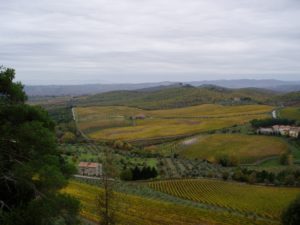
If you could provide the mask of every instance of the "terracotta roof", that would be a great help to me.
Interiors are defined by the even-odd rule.
[[[80,162],[79,165],[79,167],[96,168],[98,165],[99,167],[99,163],[87,162]]]
[[[300,131],[300,127],[293,127],[289,130],[292,131]]]

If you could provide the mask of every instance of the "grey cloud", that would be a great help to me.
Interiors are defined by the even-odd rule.
[[[36,81],[46,83],[50,80],[57,83],[77,80],[84,83],[88,80],[114,82],[134,82],[168,80],[199,80],[231,78],[271,78],[295,80],[300,78],[300,2],[296,0],[169,0],[91,0],[87,1],[77,0],[0,0],[0,64],[16,68],[18,79],[28,83]]]

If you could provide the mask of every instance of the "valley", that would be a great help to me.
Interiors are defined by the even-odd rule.
[[[196,88],[184,86],[180,87],[162,87],[138,91],[118,91],[77,98],[67,98],[58,104],[51,103],[44,105],[54,117],[59,120],[59,131],[63,133],[74,133],[73,139],[62,139],[59,148],[63,158],[75,166],[80,162],[104,162],[107,152],[114,158],[112,162],[118,174],[113,183],[114,199],[120,204],[115,211],[120,224],[218,224],[222,225],[241,224],[280,224],[280,215],[290,202],[300,194],[300,142],[296,139],[280,136],[258,134],[256,128],[252,126],[252,121],[266,121],[284,119],[299,121],[298,106],[285,106],[274,104],[274,99],[279,99],[279,95],[268,91],[248,89],[234,90],[217,87]],[[63,192],[79,198],[82,204],[81,215],[86,219],[94,222],[99,220],[94,199],[104,189],[101,179],[85,178],[81,176],[73,179]],[[156,171],[157,175],[151,178],[136,177],[136,170],[144,171],[147,167]]]

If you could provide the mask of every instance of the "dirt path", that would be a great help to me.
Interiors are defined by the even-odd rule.
[[[78,125],[78,121],[77,121],[75,108],[73,106],[72,111],[72,115],[75,125],[76,130],[79,132],[82,137],[88,141],[90,141],[90,139],[86,136],[84,132],[81,131]]]
[[[199,138],[198,137],[194,137],[183,141],[182,144],[185,145],[191,145],[197,142]]]
[[[274,110],[273,109],[272,114],[273,119],[277,119],[277,112],[278,111]]]

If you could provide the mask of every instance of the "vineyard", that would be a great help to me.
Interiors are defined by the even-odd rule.
[[[118,224],[123,225],[171,225],[200,225],[198,224],[207,225],[266,225],[277,224],[279,223],[268,220],[263,220],[255,219],[250,215],[246,217],[241,215],[228,213],[230,212],[217,210],[216,211],[197,208],[190,206],[183,205],[157,199],[148,198],[122,193],[115,193],[115,200],[118,205],[118,209],[116,213],[118,221]],[[80,199],[82,206],[81,215],[86,218],[93,221],[98,221],[99,217],[97,215],[96,201],[97,193],[101,193],[102,189],[96,186],[86,184],[74,181],[73,181],[62,191]]]
[[[181,146],[181,150],[178,150],[180,155],[190,159],[197,159],[195,158],[210,160],[208,161],[215,162],[219,158],[225,155],[229,157],[234,157],[241,163],[254,163],[258,160],[266,158],[273,156],[277,156],[283,153],[288,151],[288,144],[281,139],[276,137],[258,136],[254,135],[232,134],[215,134],[213,135],[201,136],[197,138],[190,144],[184,144],[188,141],[183,142]]]
[[[209,180],[201,179],[195,180],[191,179],[189,180],[173,180],[154,182],[150,182],[149,186],[155,190],[159,191],[178,197],[201,203],[220,207],[239,212],[248,215],[256,215],[267,218],[278,220],[283,209],[300,193],[300,189],[292,188],[282,188],[259,186],[250,185],[233,183],[214,180]]]
[[[134,108],[118,106],[100,107],[80,107],[76,108],[76,117],[79,128],[92,139],[109,140],[118,140],[116,139],[131,141],[158,138],[180,136],[188,136],[197,133],[211,131],[246,123],[253,119],[266,118],[272,109],[270,106],[258,105],[232,106],[210,105],[201,105],[192,107],[164,110],[145,110]],[[140,115],[144,119],[131,119]]]
[[[283,119],[284,118],[300,121],[300,107],[288,107],[283,109],[280,111],[280,115]]]

